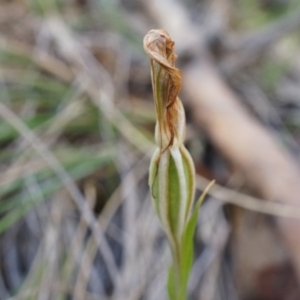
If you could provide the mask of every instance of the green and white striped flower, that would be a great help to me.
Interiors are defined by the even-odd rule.
[[[180,247],[182,236],[191,212],[193,197],[194,199],[194,168],[189,153],[182,144],[180,147],[172,146],[162,152],[160,148],[157,149],[154,154],[150,165],[149,184],[152,191],[152,195],[156,211],[158,215],[163,228],[167,235],[172,248],[173,255],[177,256],[179,255],[178,250]]]
[[[170,300],[186,300],[187,284],[193,261],[193,238],[197,222],[199,208],[207,192],[214,182],[213,180],[204,191],[193,209],[193,204],[195,185],[195,171],[192,159],[184,144],[186,126],[184,109],[178,94],[181,88],[181,72],[175,66],[176,56],[174,52],[174,43],[165,30],[152,30],[144,37],[144,48],[151,60],[151,75],[157,119],[155,131],[155,137],[157,148],[151,160],[149,175],[149,184],[155,209],[160,220],[162,227],[166,234],[172,251],[173,263],[170,268],[168,282],[168,291]]]
[[[181,86],[181,72],[175,66],[176,55],[174,53],[174,43],[170,38],[167,32],[160,30],[152,30],[144,37],[144,48],[151,60],[151,72],[153,89],[157,118],[155,133],[155,139],[158,146],[152,158],[150,166],[149,183],[155,208],[161,223],[170,243],[173,255],[176,260],[180,260],[180,251],[183,234],[190,216],[194,197],[195,183],[195,174],[194,165],[190,155],[184,146],[185,130],[185,114],[183,106],[178,96]]]

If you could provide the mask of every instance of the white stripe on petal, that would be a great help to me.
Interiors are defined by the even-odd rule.
[[[164,229],[168,237],[170,243],[172,243],[173,251],[175,248],[176,242],[175,242],[170,223],[169,208],[170,203],[169,202],[169,196],[168,192],[169,188],[168,186],[169,184],[169,180],[168,171],[169,167],[170,153],[169,151],[165,151],[161,156],[160,158],[158,172],[158,178],[159,200],[159,207],[160,217],[163,229]]]
[[[185,227],[185,218],[187,206],[187,184],[184,169],[183,163],[182,156],[178,147],[171,147],[170,150],[171,154],[173,158],[177,169],[177,173],[179,178],[180,190],[180,198],[179,211],[177,232],[178,236],[177,236],[180,241],[182,234]]]

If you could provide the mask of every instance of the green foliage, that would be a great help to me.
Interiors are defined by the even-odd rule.
[[[192,214],[187,223],[182,239],[180,254],[179,278],[181,279],[177,283],[175,279],[176,269],[173,264],[170,268],[168,279],[168,293],[171,300],[186,300],[187,288],[188,280],[192,269],[194,253],[193,246],[193,241],[196,228],[197,224],[198,215],[200,207],[210,187],[214,184],[213,180],[206,188],[203,192],[196,204]]]
[[[282,62],[277,62],[274,60],[270,61],[265,61],[265,62],[262,68],[262,82],[264,86],[267,90],[271,90],[274,89],[279,80],[282,78],[285,73],[287,69],[287,64],[283,64]]]
[[[35,13],[42,16],[48,13],[54,12],[62,8],[64,4],[64,0],[27,0],[30,6]]]
[[[112,28],[122,35],[125,41],[131,46],[133,50],[139,53],[142,53],[141,42],[140,44],[141,38],[138,32],[133,27],[130,23],[124,16],[116,5],[114,1],[100,0],[96,0],[96,6],[101,17],[100,21],[103,21]]]
[[[0,195],[6,199],[2,201],[0,205],[0,213],[6,213],[0,220],[0,235],[6,230],[32,210],[45,199],[63,186],[61,180],[54,175],[52,170],[48,167],[36,173],[32,174],[40,185],[40,193],[33,194],[25,194],[21,188],[25,183],[25,178],[20,178],[6,185],[0,187]],[[115,152],[112,147],[107,149],[104,149],[98,153],[91,153],[87,157],[87,153],[71,150],[73,149],[63,149],[59,155],[65,168],[74,180],[80,180],[93,172],[99,168],[109,164],[114,160]],[[5,197],[9,193],[14,192],[13,196]]]
[[[292,10],[292,5],[286,1],[286,3],[282,2],[282,4],[275,5],[276,3],[267,7],[262,4],[263,1],[257,0],[235,0],[239,8],[238,12],[239,14],[237,19],[239,26],[249,29],[255,29],[267,24],[267,23],[271,22],[284,15]]]

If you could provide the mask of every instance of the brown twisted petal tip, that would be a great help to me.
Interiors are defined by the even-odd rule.
[[[174,52],[174,47],[175,43],[174,42],[166,31],[161,29],[153,29],[148,32],[144,38],[143,44],[145,52],[154,60],[162,64],[166,65],[167,63],[163,61],[163,58],[167,60],[169,66],[174,67],[174,64],[177,57]]]

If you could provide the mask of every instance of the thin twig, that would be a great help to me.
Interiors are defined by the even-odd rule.
[[[209,195],[213,197],[226,203],[231,204],[250,210],[279,217],[300,219],[300,208],[295,206],[295,207],[281,203],[268,202],[264,200],[256,198],[252,196],[244,194],[222,186],[215,183],[212,187],[208,192]],[[197,175],[196,180],[196,184],[198,189],[202,190],[208,185],[210,181],[201,176]]]

